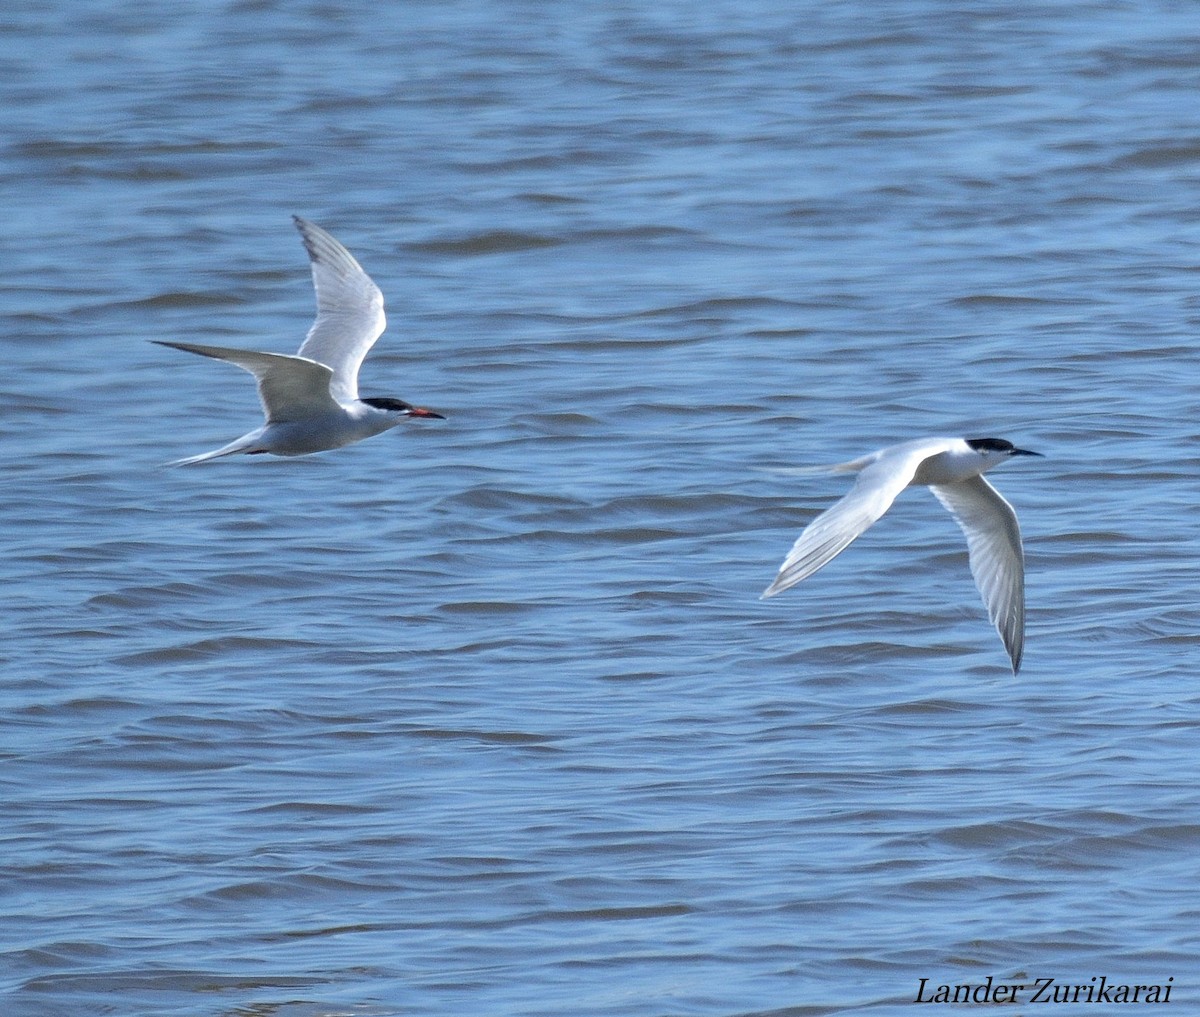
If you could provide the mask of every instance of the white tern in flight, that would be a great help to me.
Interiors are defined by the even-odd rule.
[[[983,478],[983,473],[1013,457],[1038,455],[998,438],[923,438],[888,447],[847,463],[800,472],[857,472],[856,484],[846,496],[811,521],[794,544],[773,583],[762,593],[764,598],[780,593],[818,571],[846,548],[884,514],[902,490],[911,485],[927,485],[966,534],[971,571],[990,616],[1008,652],[1014,675],[1019,670],[1023,652],[1025,615],[1023,549],[1017,517],[1009,503]]]
[[[300,217],[293,217],[310,258],[317,303],[317,316],[296,356],[179,342],[162,342],[158,344],[232,363],[255,376],[266,420],[260,427],[216,450],[175,461],[167,465],[187,465],[230,455],[270,453],[281,456],[299,456],[341,447],[389,430],[410,417],[445,419],[439,414],[392,397],[359,398],[357,378],[361,363],[385,328],[382,293],[346,248],[326,231]]]

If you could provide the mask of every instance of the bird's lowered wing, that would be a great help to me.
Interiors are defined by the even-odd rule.
[[[761,595],[764,599],[785,590],[811,575],[830,562],[885,513],[897,496],[912,480],[920,463],[941,449],[924,447],[897,446],[892,452],[871,460],[860,460],[868,463],[859,473],[855,485],[847,495],[813,520],[800,535],[783,563],[775,580]]]
[[[959,524],[967,539],[970,568],[991,620],[1001,637],[1010,657],[1014,674],[1018,673],[1023,653],[1025,613],[1023,552],[1019,525],[1015,512],[1006,500],[980,475],[964,482],[931,486],[932,491]]]
[[[231,363],[255,375],[267,423],[279,423],[339,411],[339,406],[330,393],[330,383],[333,373],[329,366],[302,357],[178,342],[154,341],[162,345]]]

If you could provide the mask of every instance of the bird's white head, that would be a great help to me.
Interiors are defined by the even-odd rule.
[[[389,414],[405,417],[414,417],[444,419],[443,415],[425,408],[414,406],[402,400],[390,397],[368,397],[361,400],[365,404]]]
[[[964,439],[967,445],[975,452],[993,464],[998,463],[1012,456],[1041,456],[1041,453],[1017,448],[1008,440],[996,438],[969,438]]]

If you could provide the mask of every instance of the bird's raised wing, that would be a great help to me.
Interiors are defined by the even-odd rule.
[[[761,595],[764,599],[785,590],[811,575],[830,562],[885,513],[897,496],[912,480],[920,463],[942,449],[926,446],[897,446],[881,455],[843,465],[850,466],[865,463],[854,486],[847,495],[813,520],[800,535],[783,563],[775,580]]]
[[[382,293],[345,247],[327,232],[314,224],[298,217],[293,217],[310,258],[317,303],[317,315],[297,355],[328,366],[332,371],[331,391],[334,399],[347,403],[358,399],[358,374],[362,361],[385,328]]]
[[[1018,673],[1023,653],[1025,613],[1023,550],[1018,520],[1010,504],[981,475],[959,483],[931,486],[932,491],[959,524],[967,539],[970,568],[991,620],[1001,637],[1010,657],[1014,674]]]
[[[267,423],[278,423],[338,411],[339,405],[329,392],[333,371],[328,366],[302,357],[178,342],[154,341],[162,345],[231,363],[255,375]]]

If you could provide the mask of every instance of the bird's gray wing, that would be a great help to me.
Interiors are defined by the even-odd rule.
[[[339,411],[339,405],[330,394],[331,369],[323,364],[302,357],[178,342],[154,341],[162,345],[231,363],[253,374],[257,380],[259,393],[267,423],[277,423]]]
[[[332,371],[331,391],[334,398],[344,403],[352,402],[358,398],[358,373],[363,360],[385,328],[384,303],[382,293],[346,248],[326,231],[302,218],[293,217],[310,258],[317,305],[317,315],[297,355],[328,366]]]
[[[931,486],[932,491],[959,524],[967,539],[970,568],[991,620],[1001,637],[1011,660],[1014,674],[1018,673],[1023,653],[1025,615],[1023,554],[1021,535],[1016,514],[1007,501],[980,475],[964,482]]]
[[[893,452],[870,459],[858,460],[853,464],[866,463],[859,473],[855,485],[847,495],[813,520],[800,535],[783,563],[775,580],[762,594],[763,599],[787,589],[811,575],[827,564],[884,514],[901,491],[911,482],[920,463],[937,449],[897,446]]]

